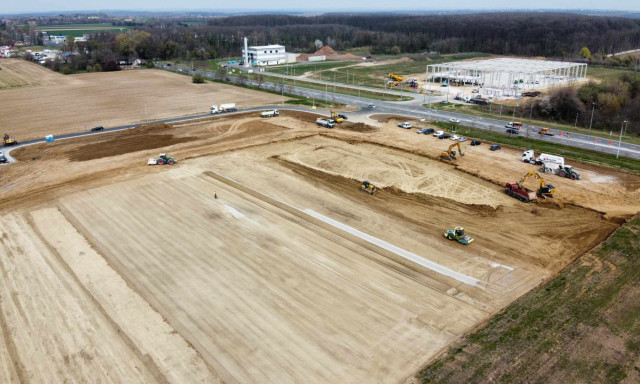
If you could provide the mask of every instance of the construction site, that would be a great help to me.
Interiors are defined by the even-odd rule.
[[[331,130],[316,123],[328,114],[321,111],[243,111],[237,113],[172,124],[143,125],[133,129],[17,148],[10,153],[18,161],[0,169],[0,327],[4,343],[0,343],[0,382],[253,383],[405,383],[456,340],[605,240],[620,224],[640,211],[640,176],[590,164],[572,163],[580,172],[580,180],[536,172],[541,167],[522,161],[522,150],[489,151],[488,142],[476,147],[398,128],[398,123],[409,122],[415,128],[437,128],[412,117],[370,113],[365,117],[344,119]],[[528,204],[504,192],[508,181],[541,195]],[[238,89],[237,102],[245,96],[265,105],[253,92]],[[211,92],[226,93],[225,85],[210,84]],[[169,83],[181,75],[163,74]],[[345,112],[330,112],[336,120]],[[40,122],[37,110],[31,118]]]

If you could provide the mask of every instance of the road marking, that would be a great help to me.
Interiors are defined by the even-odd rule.
[[[417,264],[443,275],[450,277],[467,285],[476,286],[480,285],[481,281],[475,278],[463,274],[441,265],[408,251],[373,236],[360,231],[354,228],[318,213],[310,209],[306,209],[302,211],[311,216],[337,228],[343,231],[347,232],[381,248],[398,255]]]

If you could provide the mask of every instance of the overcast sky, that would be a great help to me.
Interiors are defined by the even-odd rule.
[[[0,13],[22,13],[79,10],[195,10],[222,11],[257,11],[272,10],[276,11],[299,10],[311,10],[324,12],[345,10],[354,11],[384,11],[458,9],[496,9],[500,10],[517,9],[584,9],[640,11],[640,0],[621,0],[605,2],[600,0],[457,0],[450,2],[439,0],[396,0],[392,2],[379,0],[374,2],[367,0],[352,0],[347,2],[340,0],[325,0],[318,6],[296,0],[244,0],[240,2],[230,2],[206,0],[185,0],[179,1],[157,0],[30,0],[0,0]]]

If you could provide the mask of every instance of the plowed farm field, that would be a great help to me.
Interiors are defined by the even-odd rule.
[[[281,117],[265,120],[252,113],[167,125],[160,125],[21,148],[12,153],[19,160],[0,172],[0,294],[2,342],[0,349],[0,381],[92,381],[180,383],[404,383],[449,345],[607,238],[628,216],[640,210],[640,177],[589,165],[575,164],[584,176],[579,182],[553,177],[558,197],[526,205],[504,194],[503,183],[517,180],[533,166],[519,162],[520,152],[506,148],[497,154],[484,147],[465,148],[467,154],[455,163],[439,161],[443,141],[397,128],[392,118],[375,124],[349,123],[332,130],[316,127],[313,115],[281,110]],[[443,231],[462,225],[475,242],[465,245],[445,239]],[[165,151],[179,160],[175,166],[146,166],[146,159]],[[362,180],[369,180],[380,189],[374,196],[359,190]]]
[[[283,98],[276,95],[214,83],[192,84],[191,77],[160,70],[134,70],[115,72],[89,73],[64,76],[48,70],[34,63],[10,60],[6,63],[0,60],[0,90],[6,82],[8,88],[11,84],[32,85],[28,87],[11,88],[0,91],[0,113],[3,117],[0,126],[0,133],[8,132],[19,141],[51,135],[77,132],[90,129],[95,126],[111,127],[189,115],[206,114],[212,104],[236,103],[239,108],[281,103]]]

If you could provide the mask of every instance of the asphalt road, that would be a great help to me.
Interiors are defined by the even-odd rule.
[[[360,110],[353,113],[362,114],[378,113],[403,115],[409,117],[440,121],[448,121],[453,118],[460,120],[460,125],[481,129],[505,133],[506,120],[496,119],[426,108],[422,106],[426,98],[422,95],[418,96],[407,93],[407,96],[414,96],[414,101],[394,102],[376,100],[330,92],[328,86],[325,91],[293,86],[285,86],[284,90],[288,93],[314,100],[358,106]],[[538,140],[547,141],[616,155],[618,151],[618,143],[612,138],[606,138],[574,133],[560,135],[560,131],[552,131],[554,136],[541,135],[537,133],[541,128],[537,126],[524,126],[521,135]],[[117,127],[113,127],[97,132],[88,131],[56,136],[54,140],[61,140],[95,134],[100,134],[133,128],[142,124],[133,124]],[[622,142],[619,151],[620,156],[640,159],[640,145],[631,144]],[[204,71],[192,71],[187,67],[172,66],[164,69],[190,74],[199,73],[208,78],[217,78],[215,74]],[[147,124],[180,122],[211,117],[208,114],[154,121]],[[14,147],[4,148],[4,154],[10,162],[16,161],[9,155],[12,150],[22,146],[45,142],[44,138],[22,142]],[[244,109],[236,113],[273,108],[308,111],[308,108],[286,106],[264,106],[253,108]],[[261,89],[283,92],[281,84],[266,82],[261,85]],[[434,96],[429,99],[433,104],[441,101],[443,97]],[[233,83],[240,83],[240,79],[226,76]],[[372,104],[376,106],[372,110],[367,107]],[[340,83],[341,88],[347,86]]]

